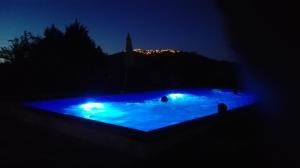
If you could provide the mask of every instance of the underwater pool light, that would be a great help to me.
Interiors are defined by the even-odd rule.
[[[174,92],[173,94],[169,94],[168,97],[169,97],[174,100],[174,99],[183,98],[184,94],[175,93],[177,94],[175,94]]]
[[[80,105],[80,109],[81,107],[84,111],[93,112],[91,111],[98,112],[102,112],[104,107],[105,106],[101,103],[87,103]]]

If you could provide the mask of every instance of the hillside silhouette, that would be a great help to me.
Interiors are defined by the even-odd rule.
[[[147,55],[141,53],[133,52],[131,55],[133,62],[134,62],[132,66],[128,68],[128,81],[127,88],[137,88],[141,87],[150,88],[161,88],[165,89],[185,87],[236,87],[237,84],[234,64],[227,62],[213,60],[195,53],[184,52],[174,53],[167,52]],[[109,79],[107,81],[111,87],[120,87],[120,83],[122,83],[122,72],[126,71],[124,63],[126,58],[126,52],[121,52],[108,57],[108,75]]]
[[[54,24],[46,28],[42,37],[33,35],[32,33],[25,31],[21,36],[10,41],[10,46],[0,48],[0,58],[6,59],[6,63],[0,65],[0,70],[2,73],[2,79],[0,85],[2,91],[1,98],[6,99],[12,98],[13,99],[43,96],[52,94],[63,95],[86,93],[95,93],[104,91],[119,90],[125,91],[136,90],[168,89],[179,88],[202,87],[236,88],[238,86],[236,73],[234,64],[229,62],[213,60],[196,53],[190,52],[167,52],[147,54],[133,51],[122,52],[111,55],[104,54],[101,47],[96,45],[92,38],[89,35],[87,28],[76,20],[63,31],[59,30]],[[130,59],[130,65],[128,65],[128,59]]]

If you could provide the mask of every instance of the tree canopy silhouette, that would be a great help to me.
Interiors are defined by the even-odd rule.
[[[65,65],[80,64],[83,66],[88,66],[95,63],[95,61],[103,61],[104,54],[100,46],[96,46],[94,42],[89,35],[87,28],[80,23],[76,20],[72,23],[66,27],[65,32],[60,31],[54,24],[50,26],[45,29],[43,38],[34,36],[29,32],[25,31],[23,35],[10,41],[9,47],[2,47],[0,51],[0,58],[4,59],[10,63],[17,63],[22,62],[27,59],[37,64],[44,64],[53,65],[63,64]]]
[[[0,58],[2,58],[9,62],[10,63],[22,63],[28,58],[32,55],[33,49],[34,51],[36,44],[37,46],[40,41],[41,40],[37,37],[33,36],[30,32],[24,31],[24,33],[18,38],[14,38],[13,40],[9,40],[10,44],[8,47],[1,47],[0,54]]]
[[[44,33],[42,37],[34,36],[29,32],[25,31],[21,36],[9,41],[10,42],[9,46],[0,48],[0,58],[5,59],[6,65],[1,65],[0,69],[4,67],[3,71],[9,74],[5,80],[9,83],[18,83],[19,85],[13,88],[27,88],[28,93],[32,89],[44,90],[58,88],[75,88],[92,83],[97,79],[98,81],[103,79],[105,60],[105,55],[102,51],[101,47],[96,45],[89,35],[87,28],[76,20],[68,26],[67,26],[64,33],[54,25],[45,28]],[[85,79],[81,80],[84,75]],[[28,82],[28,86],[24,85]]]

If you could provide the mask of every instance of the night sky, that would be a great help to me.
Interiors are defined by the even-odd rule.
[[[62,30],[77,18],[82,23],[88,27],[91,37],[95,40],[96,44],[101,46],[106,53],[111,54],[124,50],[126,33],[130,31],[133,41],[134,48],[153,49],[158,49],[169,48],[190,51],[195,51],[209,57],[218,59],[235,60],[234,54],[229,45],[229,43],[225,36],[222,17],[212,0],[96,0],[0,0],[0,46],[7,46],[8,40],[20,35],[25,29],[36,35],[42,35],[45,27],[54,24]]]

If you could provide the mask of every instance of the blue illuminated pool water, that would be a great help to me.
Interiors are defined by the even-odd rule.
[[[88,119],[101,122],[125,127],[147,132],[150,131],[187,121],[211,115],[217,113],[217,107],[218,103],[225,103],[230,111],[231,110],[252,104],[255,100],[251,94],[241,93],[235,94],[231,91],[227,90],[221,90],[213,89],[211,90],[186,90],[164,91],[140,93],[128,94],[106,95],[94,97],[87,97],[63,99],[46,101],[42,101],[25,103],[24,105],[52,112]],[[170,100],[166,103],[161,102],[161,97],[166,96]]]

